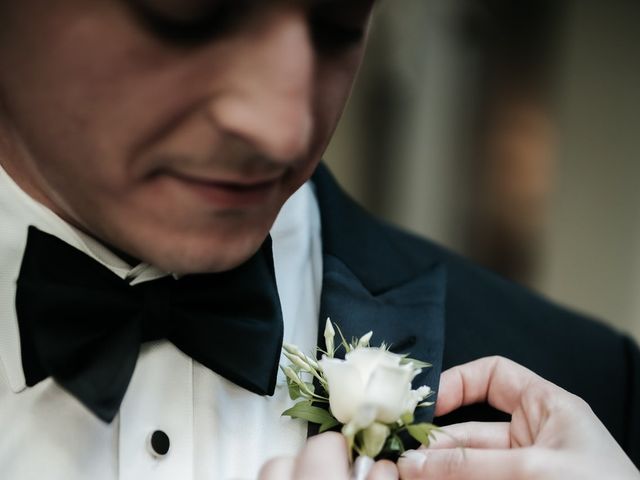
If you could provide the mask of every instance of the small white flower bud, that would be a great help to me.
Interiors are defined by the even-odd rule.
[[[283,371],[287,378],[288,378],[295,383],[300,386],[305,385],[296,373],[291,367],[285,366],[281,367]]]
[[[291,362],[293,364],[298,367],[302,370],[307,372],[311,371],[311,367],[301,358],[299,356],[293,355],[289,353],[285,353],[285,355]]]
[[[303,357],[304,361],[317,371],[317,370],[321,370],[320,369],[319,365],[316,360],[304,355]]]
[[[359,339],[357,346],[357,348],[364,348],[369,347],[369,344],[373,334],[372,330]]]
[[[326,319],[326,324],[324,332],[324,337],[328,356],[333,358],[335,347],[334,341],[335,335],[335,331],[331,321],[329,317]]]
[[[285,342],[283,345],[283,349],[288,353],[292,355],[302,356],[303,354],[296,345],[290,344]]]
[[[314,395],[314,391],[304,382],[300,384],[300,388],[302,393],[307,395],[309,397],[313,397]]]

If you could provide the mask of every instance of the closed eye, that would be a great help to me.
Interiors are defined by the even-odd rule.
[[[233,2],[211,1],[200,5],[204,5],[199,9],[193,9],[186,11],[173,11],[169,8],[161,9],[149,0],[128,0],[141,24],[157,38],[168,43],[187,46],[206,42],[217,36],[223,35],[236,25],[247,14],[247,4],[254,3],[247,0],[237,0]]]
[[[231,1],[219,0],[192,0],[191,8],[171,7],[173,0],[162,2],[151,0],[127,0],[143,26],[161,40],[174,44],[183,44],[187,46],[205,42],[229,32],[260,7],[265,7],[255,0],[235,0]],[[324,53],[330,53],[348,48],[359,44],[363,41],[366,34],[368,19],[374,0],[309,0],[308,13],[309,28],[312,40],[317,49]],[[184,5],[190,0],[182,0]]]
[[[360,44],[364,39],[366,31],[364,26],[351,27],[345,26],[322,20],[313,20],[311,26],[312,39],[317,48],[322,51],[333,51],[346,48]]]
[[[346,49],[361,44],[365,38],[370,14],[375,0],[325,0],[319,2],[314,6],[310,8],[309,17],[310,27],[313,40],[318,50],[330,53],[334,51]]]

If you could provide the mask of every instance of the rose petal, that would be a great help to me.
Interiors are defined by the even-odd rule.
[[[407,404],[404,412],[414,412],[418,404],[424,400],[431,392],[430,387],[426,386],[422,386],[417,389],[410,392],[407,398]]]
[[[329,396],[331,412],[338,421],[344,424],[350,423],[364,399],[364,385],[360,373],[357,368],[345,361],[339,359],[329,358],[325,356],[319,363],[329,384]]]
[[[377,406],[378,412],[376,420],[383,423],[392,423],[398,420],[401,415],[405,413],[409,395],[411,390],[412,369],[405,366],[381,366],[375,370],[365,388],[365,396],[367,404],[371,404]]]
[[[383,349],[377,348],[357,348],[347,354],[345,358],[348,363],[359,370],[364,386],[366,385],[374,371],[380,367],[385,366],[393,367],[399,365],[402,357]]]

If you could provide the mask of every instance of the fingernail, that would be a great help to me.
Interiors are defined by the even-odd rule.
[[[424,454],[414,450],[407,450],[400,456],[399,462],[405,463],[406,465],[417,469],[421,469],[426,460],[426,456]]]
[[[365,480],[367,477],[375,462],[372,458],[365,456],[359,456],[355,461],[352,475],[351,480]]]

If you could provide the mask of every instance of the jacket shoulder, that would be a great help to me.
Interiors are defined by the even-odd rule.
[[[381,223],[386,235],[415,263],[441,263],[447,269],[446,341],[443,365],[446,368],[486,356],[501,355],[520,363],[545,378],[586,400],[598,416],[639,466],[640,461],[640,351],[633,340],[600,321],[557,304],[523,286],[510,281],[462,257],[431,241]],[[449,421],[467,420],[464,416]]]
[[[524,365],[538,374],[586,400],[636,463],[640,464],[640,354],[635,343],[626,336],[596,320],[558,305],[524,287],[509,281],[430,241],[392,226],[367,213],[343,192],[324,165],[320,165],[313,177],[322,219],[323,253],[343,259],[371,293],[380,293],[421,274],[435,264],[441,264],[447,272],[445,325],[444,368],[490,355],[502,355]],[[491,420],[495,412],[485,408],[474,412],[459,411],[457,418],[449,418],[442,421]]]

